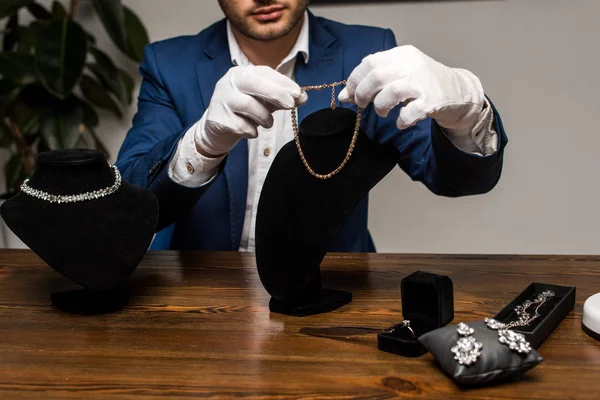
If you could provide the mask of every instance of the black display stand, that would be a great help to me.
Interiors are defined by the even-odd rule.
[[[271,312],[300,316],[332,311],[351,301],[351,293],[323,288],[321,282],[320,265],[325,255],[332,245],[338,231],[357,203],[383,178],[397,165],[399,154],[395,147],[388,145],[380,145],[370,140],[361,130],[351,158],[341,172],[330,179],[322,180],[310,175],[303,164],[293,141],[285,145],[274,160],[263,186],[259,202],[256,226],[256,262],[261,281],[271,296],[270,307]],[[335,169],[345,157],[352,137],[356,121],[356,112],[345,108],[319,110],[303,120],[299,128],[301,146],[308,162],[316,173],[325,174]]]
[[[119,310],[127,303],[128,295],[124,287],[128,277],[138,265],[151,243],[158,219],[158,202],[151,192],[123,181],[121,187],[114,193],[98,199],[71,203],[51,203],[20,192],[1,206],[0,213],[7,225],[24,243],[50,266],[84,288],[76,290],[52,294],[51,298],[54,305],[61,310],[82,314],[95,314]],[[80,194],[108,187],[115,182],[114,170],[107,164],[104,154],[93,150],[75,149],[41,153],[37,159],[36,168],[28,186],[56,195]]]

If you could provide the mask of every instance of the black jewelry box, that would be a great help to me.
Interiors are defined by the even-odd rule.
[[[406,327],[399,327],[390,332],[378,333],[378,346],[380,350],[408,357],[418,357],[428,352],[418,340],[421,335],[446,325],[454,319],[453,281],[447,276],[420,271],[416,271],[402,279],[401,286],[402,314],[404,319],[410,321],[410,327],[412,331]]]
[[[508,323],[518,320],[518,316],[514,310],[516,306],[521,305],[528,300],[533,300],[541,293],[548,290],[553,291],[555,295],[548,299],[538,310],[540,316],[527,326],[510,328],[511,330],[523,334],[532,347],[537,349],[573,308],[575,304],[576,287],[562,286],[540,283],[532,283],[496,315],[494,319],[503,323]],[[537,305],[533,304],[527,311],[531,316],[535,315]]]

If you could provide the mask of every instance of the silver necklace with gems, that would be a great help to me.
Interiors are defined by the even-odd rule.
[[[113,169],[115,180],[111,186],[93,191],[86,192],[78,194],[64,195],[55,195],[29,186],[29,179],[26,179],[21,186],[21,191],[26,194],[35,198],[37,198],[47,202],[60,204],[65,203],[71,203],[80,202],[98,199],[115,193],[119,188],[121,186],[122,180],[120,173],[117,167],[113,165],[111,168]]]
[[[535,300],[527,300],[521,305],[516,306],[514,310],[518,317],[518,320],[507,323],[502,323],[494,319],[485,318],[485,322],[488,328],[498,331],[499,342],[506,345],[512,350],[521,353],[528,354],[531,350],[531,345],[526,340],[524,335],[511,330],[511,328],[518,327],[527,326],[536,319],[540,317],[539,310],[541,306],[545,304],[548,299],[555,296],[554,292],[548,290],[538,294]],[[530,306],[537,304],[533,316],[527,312]]]

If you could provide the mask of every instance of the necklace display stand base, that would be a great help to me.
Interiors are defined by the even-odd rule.
[[[62,311],[75,314],[90,315],[104,314],[118,311],[127,305],[129,298],[128,292],[124,289],[102,290],[92,290],[84,288],[69,291],[53,293],[51,296],[51,301],[53,306]]]
[[[256,259],[258,272],[263,285],[272,297],[269,306],[272,312],[297,316],[304,316],[332,311],[352,301],[352,293],[322,287],[320,265],[325,255],[331,248],[339,231],[360,200],[397,165],[399,155],[396,147],[374,143],[360,130],[352,156],[340,172],[329,179],[319,179],[309,173],[302,162],[294,142],[287,143],[278,153],[265,180],[259,201],[256,225]],[[302,122],[299,129],[299,139],[304,154],[312,169],[319,174],[326,174],[337,168],[346,155],[353,136],[357,115],[353,110],[339,107],[335,109],[324,109],[307,116]]]
[[[299,302],[289,301],[282,301],[272,297],[269,304],[270,311],[274,313],[296,316],[300,317],[329,312],[333,311],[351,302],[352,300],[352,293],[339,290],[325,289],[321,289],[316,298],[305,297],[301,297]]]
[[[80,314],[96,314],[115,311],[123,307],[127,302],[126,281],[141,261],[151,243],[158,219],[158,202],[151,191],[123,182],[115,192],[97,199],[64,203],[54,203],[34,197],[21,191],[1,205],[0,213],[9,228],[33,251],[51,267],[84,288],[78,290],[56,293],[51,296],[52,303],[59,309]],[[41,153],[37,158],[36,169],[27,185],[33,189],[60,196],[78,195],[103,189],[115,184],[115,172],[107,163],[104,154],[93,150],[73,149]]]
[[[351,302],[352,300],[352,293],[346,291],[329,289],[322,288],[321,283],[314,284],[321,281],[318,277],[311,281],[312,288],[306,287],[297,297],[284,297],[280,298],[272,297],[269,303],[269,308],[271,312],[281,314],[296,316],[300,317],[329,312],[333,311]]]

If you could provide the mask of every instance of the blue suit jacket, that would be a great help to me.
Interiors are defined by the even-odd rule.
[[[179,37],[147,45],[140,70],[143,80],[138,100],[138,111],[120,151],[117,163],[126,181],[153,190],[160,204],[159,230],[151,249],[212,250],[238,250],[241,238],[247,194],[248,166],[247,140],[243,139],[228,155],[217,178],[212,183],[196,188],[183,187],[168,177],[168,165],[174,155],[179,139],[202,116],[209,104],[216,82],[232,67],[226,33],[226,23],[224,19],[194,36]],[[390,118],[379,118],[371,107],[365,110],[362,122],[362,130],[373,139],[396,146],[400,150],[398,164],[414,180],[421,181],[435,194],[454,197],[488,192],[497,182],[501,173],[503,149],[507,141],[498,113],[494,124],[500,136],[500,148],[495,154],[485,157],[465,153],[456,148],[441,132],[434,120],[425,120],[399,134],[395,124],[397,112],[390,113]],[[302,86],[339,81],[347,78],[365,56],[397,46],[391,30],[360,26],[350,26],[310,15],[310,59],[306,65],[300,56],[296,69],[296,80]],[[368,200],[366,196],[356,207],[343,226],[331,250],[336,251],[375,251],[367,229]],[[308,104],[299,108],[299,119],[330,104],[330,92],[312,92]],[[389,212],[403,212],[399,209]]]

